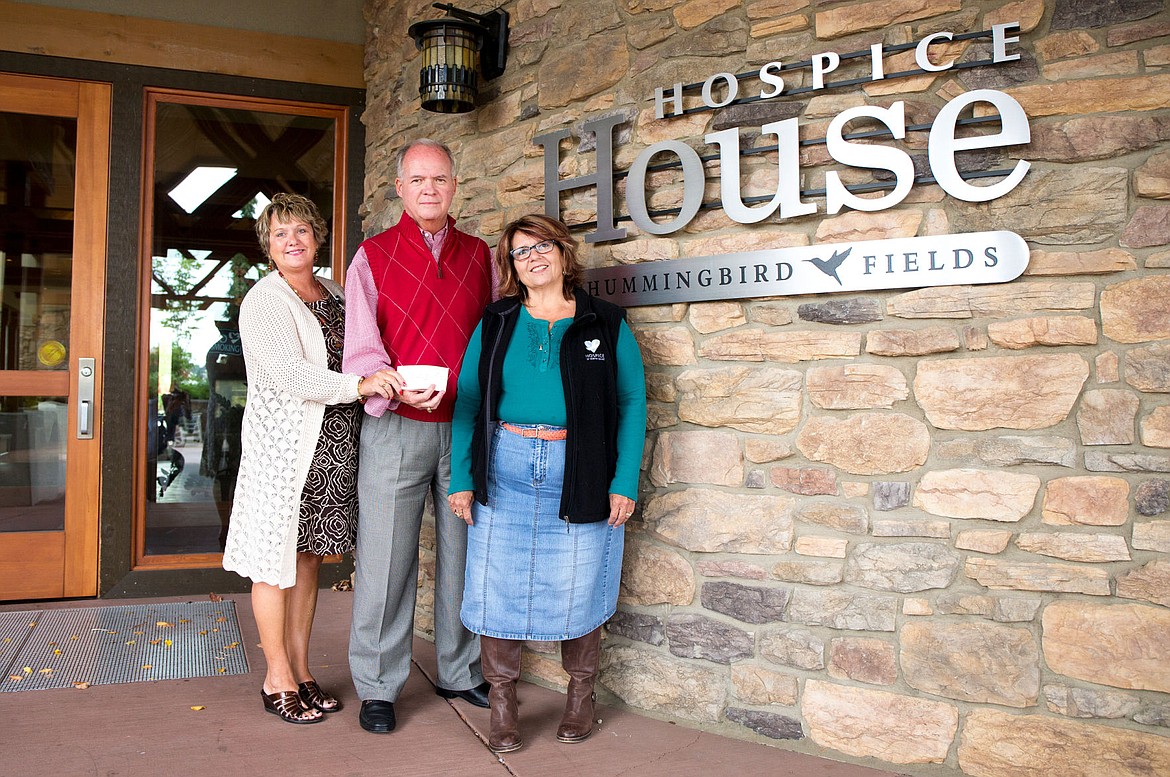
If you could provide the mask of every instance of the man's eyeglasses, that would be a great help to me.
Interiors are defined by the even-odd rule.
[[[547,254],[558,244],[554,241],[543,241],[532,246],[523,246],[512,249],[509,253],[514,261],[527,261],[530,257],[533,251],[539,254]]]

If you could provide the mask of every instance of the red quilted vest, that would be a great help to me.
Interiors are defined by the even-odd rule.
[[[444,366],[451,370],[444,399],[432,414],[401,403],[395,411],[401,416],[422,421],[450,421],[452,417],[458,376],[466,347],[491,295],[490,253],[484,241],[457,230],[449,216],[449,231],[436,263],[416,223],[405,212],[395,226],[365,241],[362,245],[378,292],[377,321],[387,353],[394,365],[424,364]]]

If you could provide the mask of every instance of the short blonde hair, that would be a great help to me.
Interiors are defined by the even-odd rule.
[[[286,223],[301,222],[310,226],[319,248],[323,247],[328,236],[328,228],[316,205],[307,197],[297,194],[281,192],[274,195],[271,201],[263,210],[256,219],[254,227],[264,257],[270,260],[269,234],[273,221]]]
[[[578,255],[577,242],[570,234],[566,225],[560,220],[541,214],[531,214],[517,219],[505,226],[495,250],[494,259],[500,280],[500,297],[518,296],[524,301],[527,297],[527,289],[520,281],[514,267],[510,253],[513,238],[519,231],[536,238],[539,242],[551,241],[560,248],[563,260],[562,294],[566,300],[573,299],[573,289],[581,283],[584,270]]]

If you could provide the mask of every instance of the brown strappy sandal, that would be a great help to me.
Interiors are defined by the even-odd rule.
[[[302,707],[299,693],[295,691],[280,691],[269,694],[262,689],[261,693],[265,710],[278,716],[284,721],[295,724],[308,724],[319,723],[325,719],[325,715],[308,716],[312,714],[313,710],[307,710]]]
[[[339,711],[343,705],[335,698],[322,690],[315,680],[310,680],[298,684],[299,697],[303,705],[308,709],[315,709],[324,713],[333,713]]]

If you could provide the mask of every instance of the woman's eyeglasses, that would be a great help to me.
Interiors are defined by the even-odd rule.
[[[523,246],[512,249],[509,253],[514,261],[527,261],[530,257],[533,251],[539,254],[547,254],[558,244],[554,241],[543,241],[532,246]]]

